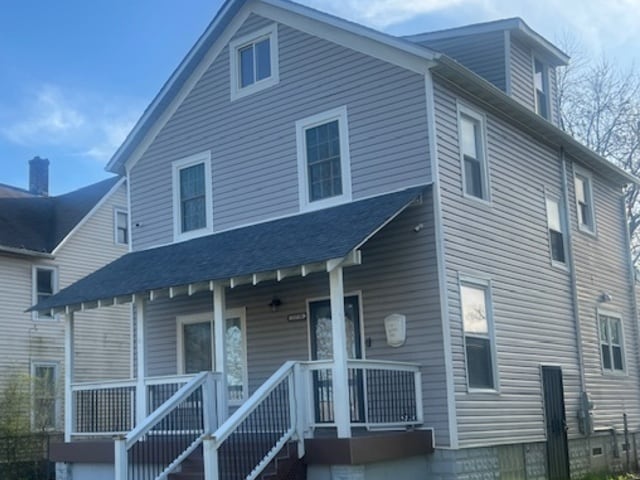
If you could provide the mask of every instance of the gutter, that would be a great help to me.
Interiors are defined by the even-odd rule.
[[[26,256],[42,258],[49,259],[53,259],[56,257],[52,254],[47,252],[36,251],[22,248],[3,246],[0,245],[0,253],[6,253],[18,255],[22,256]]]

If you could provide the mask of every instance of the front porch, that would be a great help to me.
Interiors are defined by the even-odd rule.
[[[286,450],[312,463],[388,460],[411,453],[423,455],[433,450],[433,430],[425,427],[425,415],[434,400],[427,388],[436,377],[423,378],[426,359],[441,347],[440,322],[437,305],[430,202],[414,203],[422,191],[415,189],[305,215],[274,228],[279,221],[222,234],[129,255],[87,278],[84,291],[79,285],[58,294],[62,299],[50,309],[66,315],[65,432],[67,444],[57,453],[57,461],[90,465],[90,458],[78,461],[79,441],[95,445],[88,457],[110,444],[113,454],[100,454],[113,468],[110,479],[161,479],[179,473],[197,455],[201,460],[201,478],[207,479],[256,478]],[[78,384],[74,379],[74,312],[131,302],[135,313],[135,378],[123,381]],[[414,447],[371,453],[389,431],[397,432]],[[208,272],[195,271],[211,252],[219,252],[206,265]],[[294,235],[287,246],[280,243],[282,232]],[[320,455],[339,446],[343,456]],[[387,331],[386,318],[393,318],[395,331]],[[341,218],[337,230],[330,230],[332,218]],[[367,437],[376,437],[379,443],[363,443]],[[83,292],[93,288],[99,292],[89,297]],[[278,250],[272,258],[264,259],[268,252]],[[324,223],[308,220],[317,215]]]

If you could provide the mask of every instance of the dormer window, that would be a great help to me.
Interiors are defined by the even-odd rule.
[[[535,98],[535,102],[536,112],[545,119],[549,119],[549,94],[548,69],[546,65],[538,59],[534,59],[534,76]]]
[[[251,94],[278,83],[279,79],[277,35],[277,25],[275,24],[230,42],[231,88],[231,96],[232,100]]]

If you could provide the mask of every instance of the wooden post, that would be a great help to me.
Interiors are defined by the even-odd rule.
[[[72,433],[74,430],[74,401],[73,397],[72,386],[74,379],[74,315],[72,311],[65,314],[65,347],[64,351],[65,359],[65,391],[64,430],[65,442],[70,442]]]
[[[135,296],[136,314],[136,347],[137,355],[136,410],[136,414],[135,425],[139,425],[144,420],[147,415],[147,392],[145,384],[146,373],[145,322],[145,303],[144,298],[140,296]]]
[[[218,480],[218,452],[216,446],[216,441],[215,437],[208,435],[203,440],[203,449],[204,471],[204,480]]]
[[[346,334],[344,304],[343,268],[338,266],[329,272],[330,282],[330,295],[333,353],[333,389],[334,419],[337,429],[338,438],[347,438],[351,437],[349,388],[347,358]]]
[[[214,348],[215,360],[214,371],[221,374],[221,380],[218,384],[217,406],[218,408],[218,426],[222,424],[226,419],[228,414],[227,403],[226,361],[225,342],[226,335],[225,328],[226,321],[225,316],[226,309],[225,286],[219,282],[215,282],[213,290],[214,322]]]
[[[128,474],[128,466],[126,445],[125,436],[120,436],[115,439],[114,444],[114,466],[115,480],[127,480]]]

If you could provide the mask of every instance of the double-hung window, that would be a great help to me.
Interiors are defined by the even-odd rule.
[[[346,107],[342,107],[296,122],[297,138],[300,205],[303,210],[321,208],[351,200],[351,187],[350,164]]]
[[[466,361],[468,385],[469,389],[484,389],[495,390],[496,386],[492,333],[492,324],[489,287],[488,282],[472,282],[463,281],[460,285],[461,306],[464,334]]]
[[[52,362],[35,362],[31,365],[32,385],[32,397],[33,401],[32,418],[33,428],[36,430],[50,430],[56,427],[57,410],[58,410],[56,390],[57,378],[57,364]]]
[[[565,224],[560,201],[552,198],[546,198],[546,206],[547,218],[549,241],[552,263],[565,264],[566,262],[564,226]]]
[[[459,113],[458,117],[459,127],[459,144],[461,160],[463,191],[466,196],[483,200],[489,200],[489,190],[488,169],[486,156],[485,137],[485,123],[484,116],[472,110],[459,105]]]
[[[173,167],[174,227],[174,235],[176,240],[184,240],[212,232],[212,210],[211,165],[209,151],[174,162]]]
[[[122,209],[114,209],[114,227],[115,243],[118,245],[128,245],[129,240],[128,219],[128,214],[126,210]]]
[[[600,313],[598,317],[600,337],[600,343],[602,367],[605,372],[616,372],[620,373],[624,371],[624,355],[623,340],[622,323],[621,319],[614,316]]]
[[[57,271],[54,267],[34,266],[32,272],[32,302],[35,304],[47,299],[57,292]],[[48,313],[34,312],[32,316],[33,320],[51,320],[55,318]]]
[[[234,40],[230,42],[231,88],[231,100],[235,99],[258,91],[278,83],[279,79],[277,29],[278,25],[274,24],[250,34]]]
[[[545,119],[549,119],[549,94],[548,69],[546,65],[538,59],[534,59],[534,76],[535,98],[535,104],[536,112]]]
[[[578,225],[580,230],[592,233],[595,233],[595,221],[593,195],[591,177],[585,173],[576,171],[575,176],[575,190]]]

